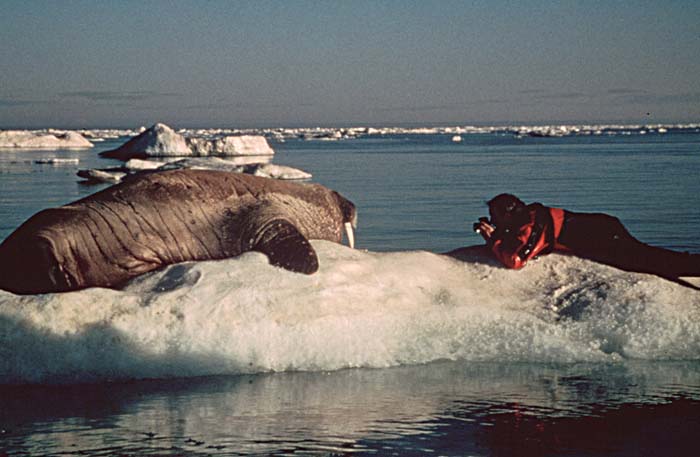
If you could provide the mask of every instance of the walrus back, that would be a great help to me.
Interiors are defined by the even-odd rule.
[[[17,293],[59,292],[90,287],[119,287],[133,277],[164,266],[186,261],[222,259],[235,256],[249,249],[271,223],[289,224],[299,231],[300,239],[324,239],[340,242],[342,222],[349,218],[343,206],[355,207],[336,193],[318,184],[295,184],[251,176],[207,170],[177,170],[138,176],[62,207],[41,211],[25,222],[0,245],[0,288]],[[270,241],[261,248],[273,246]]]
[[[191,260],[218,259],[240,254],[240,246],[220,234],[226,221],[216,215],[225,213],[218,209],[235,191],[206,181],[206,177],[213,181],[222,177],[204,175],[205,181],[187,178],[189,173],[159,176],[154,175],[111,187],[65,206],[43,210],[30,218],[13,232],[0,246],[0,288],[14,293],[27,294],[70,291],[90,287],[119,287],[132,278],[163,266]],[[240,192],[247,195],[247,187],[243,186]]]

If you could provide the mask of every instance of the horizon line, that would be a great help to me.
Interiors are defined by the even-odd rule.
[[[160,120],[144,123],[134,123],[129,126],[122,124],[108,126],[95,124],[91,125],[61,124],[36,126],[18,125],[0,125],[0,131],[9,130],[44,130],[51,129],[74,130],[110,129],[115,130],[132,130],[144,127],[148,128],[158,123],[162,123],[177,129],[220,129],[253,130],[294,129],[330,128],[415,128],[462,127],[482,127],[543,126],[616,125],[691,125],[700,124],[700,119],[692,120],[676,120],[664,119],[660,120],[648,119],[602,120],[562,120],[520,121],[516,120],[485,122],[390,122],[382,123],[378,122],[364,123],[355,122],[321,123],[305,123],[282,125],[262,124],[255,126],[245,122],[240,126],[225,125],[219,122],[208,124],[193,123],[189,125],[185,123],[169,122]]]

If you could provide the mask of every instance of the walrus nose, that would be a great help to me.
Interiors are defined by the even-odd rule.
[[[347,239],[349,247],[354,250],[355,239],[354,241],[354,236],[353,227],[351,222],[345,222],[344,225]]]

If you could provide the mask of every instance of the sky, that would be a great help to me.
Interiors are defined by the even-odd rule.
[[[474,125],[516,123],[589,122],[700,122],[700,3],[696,0],[636,1],[563,1],[344,0],[216,1],[0,0],[0,128],[136,127],[161,122],[177,127],[263,127],[401,125]]]

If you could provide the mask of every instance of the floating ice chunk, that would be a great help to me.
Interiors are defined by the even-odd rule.
[[[138,159],[130,159],[124,163],[123,169],[124,168],[130,171],[152,170],[157,169],[163,166],[163,162],[154,161]]]
[[[0,131],[0,148],[44,149],[54,149],[90,148],[94,145],[79,133],[70,131],[64,132],[42,131],[14,130]]]
[[[271,164],[261,164],[259,165],[249,166],[244,172],[257,176],[285,180],[304,180],[313,178],[311,174],[302,170],[286,166]]]
[[[188,158],[175,161],[169,162],[161,166],[158,170],[166,170],[182,168],[205,169],[209,169],[250,174],[257,176],[283,180],[301,180],[310,179],[313,175],[302,170],[286,166],[278,165],[269,163],[269,157],[262,157],[263,162],[247,163],[242,163],[246,157],[238,157],[233,160],[214,158]]]
[[[454,135],[451,140],[456,143],[462,142],[462,137],[459,135]]]
[[[101,156],[123,160],[128,160],[134,158],[142,159],[147,157],[160,156],[186,156],[193,155],[184,137],[173,130],[165,124],[158,123],[143,132],[116,149],[100,153]]]
[[[306,180],[313,176],[309,173],[292,167],[269,164],[270,156],[256,157],[252,156],[248,157],[244,156],[230,159],[224,159],[216,157],[194,157],[162,162],[134,159],[128,161],[121,167],[116,168],[79,170],[77,175],[92,183],[100,182],[109,183],[118,183],[126,176],[146,172],[155,172],[189,168],[189,169],[214,170],[250,174],[263,177],[284,180]]]
[[[187,141],[192,151],[192,155],[199,156],[236,156],[245,155],[260,156],[273,155],[274,153],[264,136],[243,135],[241,136],[227,136],[210,140],[203,138],[189,138]]]
[[[141,130],[125,129],[81,129],[76,131],[93,142],[100,142],[109,139],[115,139],[123,137],[133,137],[145,130],[142,126]]]
[[[198,169],[217,170],[233,172],[242,172],[242,165],[235,162],[219,158],[187,158],[168,162],[167,162],[159,167],[159,171],[164,171],[178,169]]]
[[[43,158],[34,160],[34,164],[49,164],[54,165],[75,164],[79,164],[79,158],[58,158],[52,157],[50,158]]]
[[[215,169],[227,171],[236,171],[244,165],[267,163],[271,160],[269,156],[241,156],[224,159],[216,157],[193,157],[170,160],[163,160],[159,161],[153,160],[133,159],[127,160],[121,168],[128,172],[137,172],[145,170],[154,170],[158,169],[162,171],[167,170],[187,168],[206,169]]]
[[[226,171],[235,172],[244,172],[244,165],[254,164],[269,161],[269,157],[237,157],[229,159],[224,159],[216,157],[206,158],[197,157],[195,158],[186,158],[167,162],[158,168],[162,171],[167,170],[188,168],[193,169],[205,169]]]
[[[128,174],[123,172],[117,171],[104,170],[92,169],[87,169],[85,170],[79,170],[77,173],[78,176],[92,183],[112,183],[112,184],[120,182]]]
[[[193,156],[197,157],[212,156],[267,156],[275,154],[263,136],[253,135],[227,136],[215,138],[195,137],[185,137],[182,133],[189,133],[185,130],[176,132],[165,124],[158,123],[116,149],[109,151],[102,152],[100,156],[125,160],[134,158],[143,159],[149,157],[186,157]],[[195,135],[207,135],[205,131],[196,131]]]

